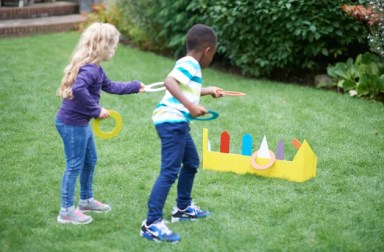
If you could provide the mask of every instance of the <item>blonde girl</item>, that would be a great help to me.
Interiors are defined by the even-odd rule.
[[[97,153],[93,133],[89,124],[90,119],[95,118],[103,119],[109,117],[109,111],[99,105],[101,90],[113,94],[129,94],[143,92],[145,85],[139,81],[121,82],[116,82],[109,79],[100,65],[101,61],[109,61],[115,53],[119,40],[120,33],[113,25],[104,23],[93,23],[83,33],[78,44],[73,53],[70,63],[66,66],[58,94],[62,99],[61,105],[56,115],[55,121],[57,130],[63,141],[66,161],[66,167],[62,177],[61,192],[61,207],[57,219],[58,223],[87,224],[92,222],[92,217],[84,214],[84,212],[107,212],[111,210],[110,206],[100,202],[93,198],[93,179],[94,171],[97,160]],[[75,209],[74,195],[77,177],[80,177],[80,201]]]

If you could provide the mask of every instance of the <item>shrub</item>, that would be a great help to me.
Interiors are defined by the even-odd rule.
[[[366,49],[365,39],[368,33],[364,25],[345,14],[341,9],[341,3],[351,3],[351,1],[317,0],[298,1],[294,0],[274,0],[252,1],[224,0],[210,1],[198,0],[194,1],[180,0],[176,1],[166,0],[159,1],[151,0],[134,1],[122,0],[121,5],[137,30],[141,31],[140,36],[136,42],[140,45],[141,41],[145,41],[149,49],[171,51],[175,52],[177,56],[181,56],[184,51],[184,37],[187,30],[195,23],[204,23],[213,27],[217,33],[219,38],[218,55],[234,66],[240,68],[243,73],[258,76],[269,76],[276,73],[283,74],[291,72],[297,69],[309,69],[314,70],[320,67],[317,62],[333,62],[337,59],[345,59],[358,53],[351,48],[357,48],[357,52],[362,52]]]
[[[177,57],[181,56],[185,51],[185,42],[184,37],[187,30],[195,23],[203,22],[204,17],[200,16],[201,12],[190,11],[190,5],[199,4],[193,1],[181,0],[176,1],[166,0],[159,1],[155,0],[145,0],[137,1],[123,0],[119,2],[120,7],[124,9],[128,22],[132,24],[133,28],[128,35],[129,35],[133,43],[134,44],[142,48],[163,53],[169,53],[171,52]]]
[[[218,8],[212,8],[212,13],[216,26],[222,27],[221,37],[224,41],[224,45],[218,49],[235,65],[240,67],[243,71],[257,76],[262,75],[281,74],[297,69],[315,69],[319,60],[329,60],[340,55],[348,55],[349,44],[364,43],[366,31],[363,26],[347,17],[341,11],[338,1],[330,0],[319,1],[315,0],[300,1],[282,0],[277,2],[272,0],[263,1],[234,1],[224,9]],[[227,2],[222,0],[223,5]]]
[[[371,51],[379,55],[384,59],[384,1],[380,0],[370,0],[366,7],[362,5],[343,5],[342,8],[347,14],[362,22],[366,23],[370,32],[368,39],[369,46]]]
[[[131,28],[126,21],[124,17],[123,9],[122,9],[113,3],[107,5],[102,3],[96,3],[92,5],[92,12],[88,14],[85,22],[80,26],[80,30],[82,30],[88,26],[92,23],[97,22],[109,23],[115,25],[118,30],[123,34],[127,34],[131,29]]]
[[[336,87],[344,91],[349,91],[350,96],[362,96],[378,100],[384,101],[384,65],[379,56],[369,53],[365,53],[365,54],[357,56],[355,61],[351,58],[344,63],[342,62],[337,63],[328,67],[327,70],[328,75],[332,77],[334,81],[330,86]],[[323,85],[319,85],[321,88]]]

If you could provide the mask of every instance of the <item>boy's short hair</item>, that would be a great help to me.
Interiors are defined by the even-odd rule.
[[[214,47],[215,49],[217,42],[217,38],[216,34],[212,28],[208,26],[201,24],[197,24],[192,27],[191,27],[187,33],[186,38],[186,46],[188,51],[195,50],[202,50],[206,48],[207,47]]]

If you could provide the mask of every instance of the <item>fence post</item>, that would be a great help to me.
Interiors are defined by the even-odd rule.
[[[223,131],[225,132],[222,132],[221,136],[220,147],[220,152],[225,153],[229,153],[230,149],[230,136],[228,132],[227,131]]]
[[[242,141],[242,155],[249,156],[253,155],[252,154],[252,138],[250,134],[248,133],[247,133],[243,136]]]
[[[284,160],[284,144],[282,140],[279,140],[278,145],[277,143],[276,158],[278,160]]]

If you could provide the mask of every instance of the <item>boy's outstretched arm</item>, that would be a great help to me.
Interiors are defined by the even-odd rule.
[[[185,106],[193,117],[199,116],[208,113],[207,109],[206,109],[202,106],[198,104],[195,104],[189,101],[185,96],[180,89],[179,84],[177,80],[170,76],[168,76],[165,81],[164,85],[171,94]]]
[[[218,91],[222,91],[223,89],[218,87],[212,86],[209,87],[206,87],[201,89],[201,96],[209,95],[213,95],[211,96],[215,98],[223,97],[225,95],[221,93]]]

